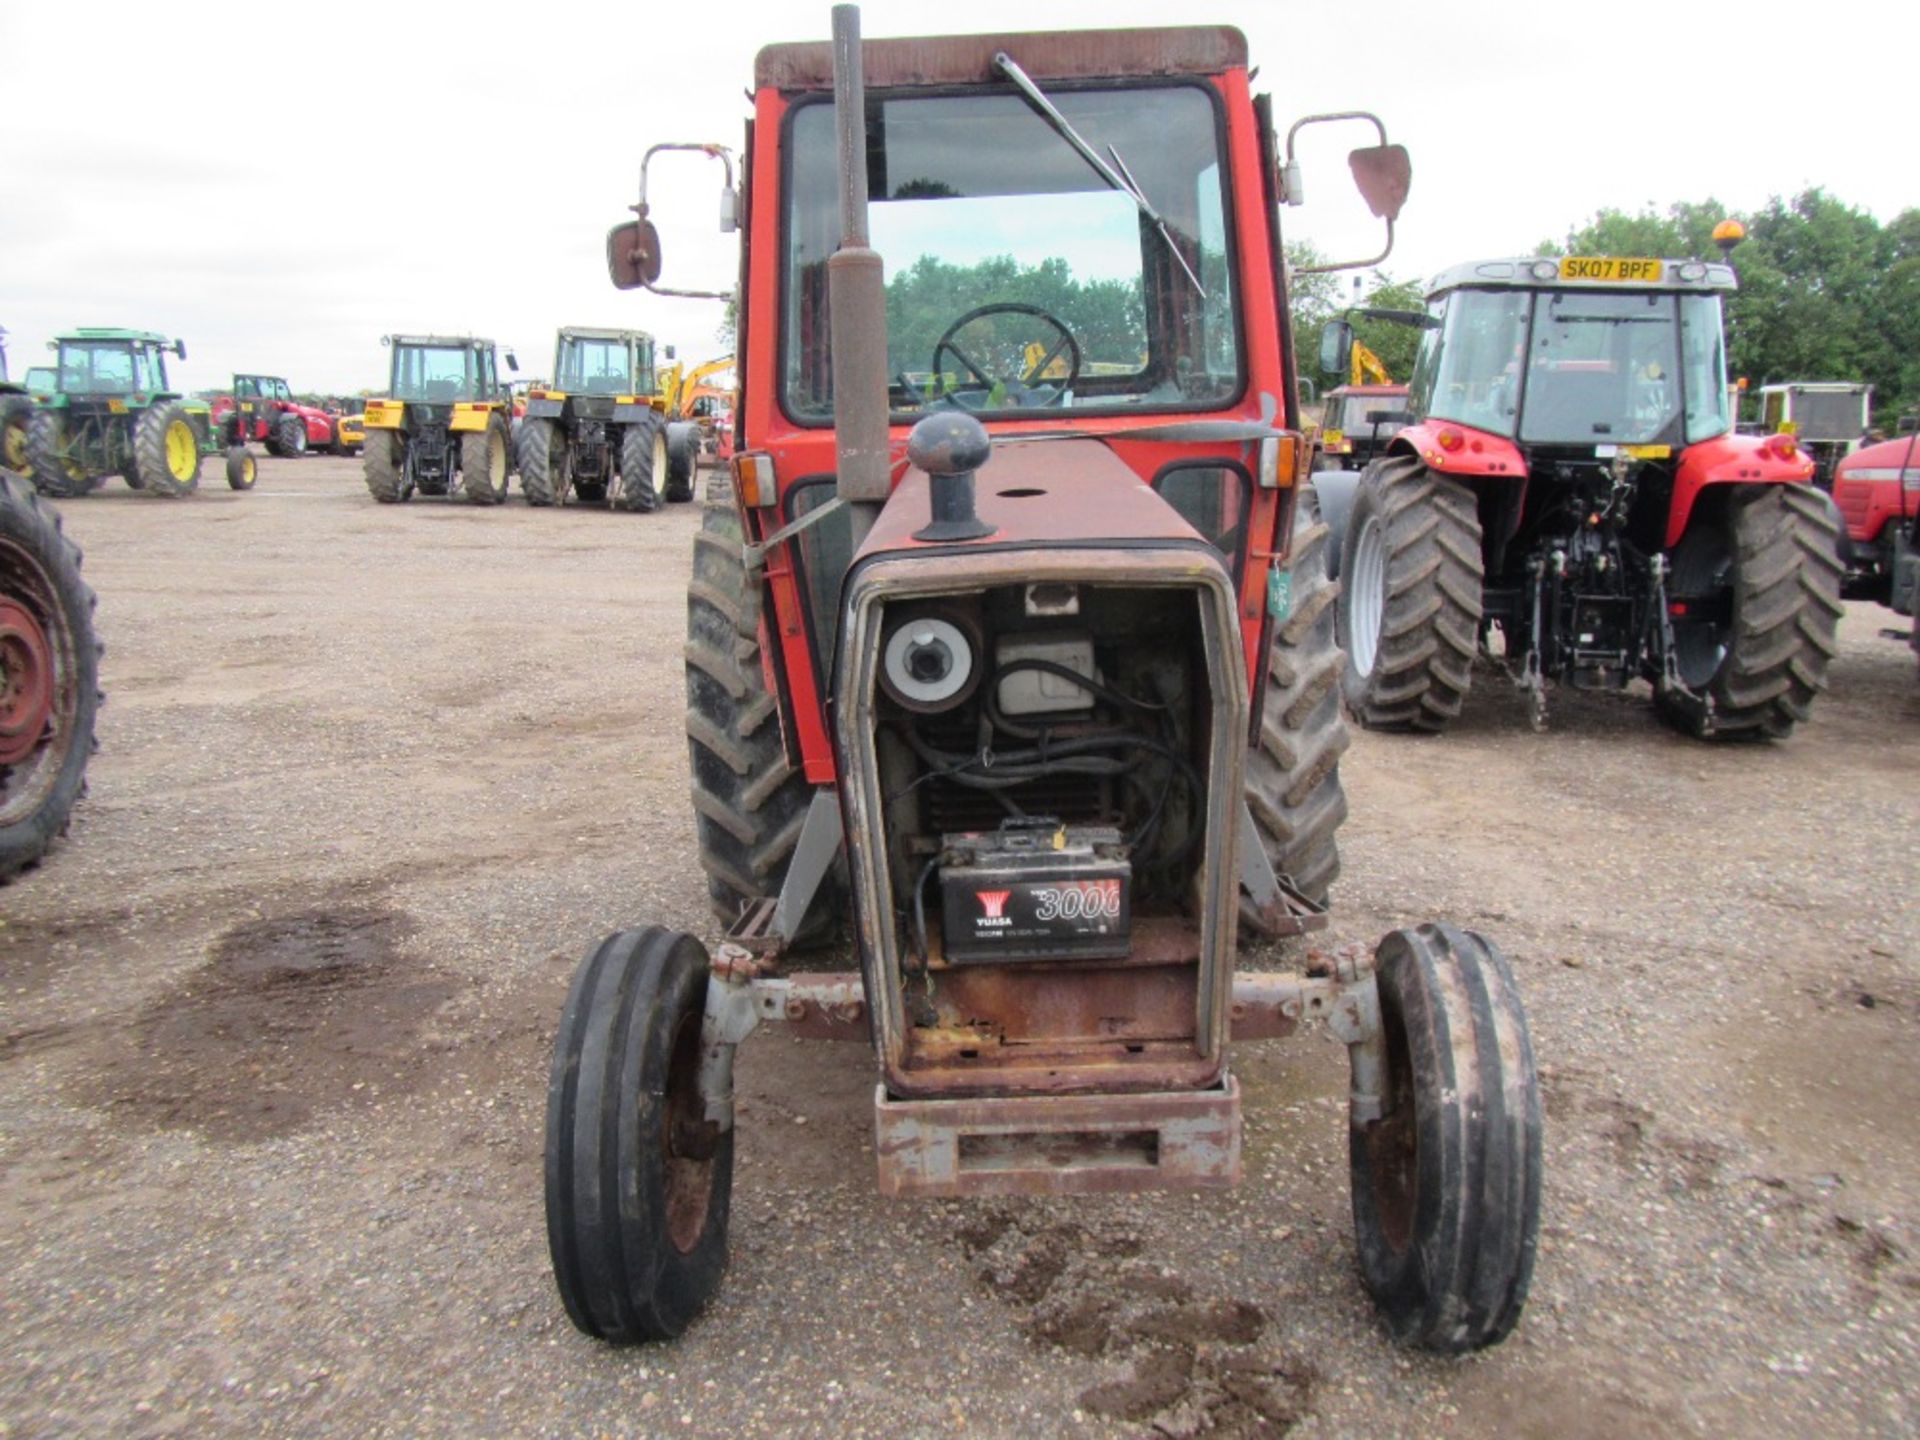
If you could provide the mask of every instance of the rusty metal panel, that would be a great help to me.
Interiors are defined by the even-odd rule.
[[[862,45],[865,85],[877,88],[998,83],[1002,80],[992,65],[994,55],[1004,50],[1037,80],[1221,74],[1247,65],[1247,43],[1238,28],[1221,26],[869,39]],[[829,90],[833,84],[832,44],[822,41],[764,46],[755,60],[755,88],[792,92]]]
[[[960,1196],[1137,1192],[1164,1189],[1228,1188],[1240,1180],[1240,1091],[1230,1075],[1219,1088],[1193,1092],[1098,1096],[925,1100],[890,1100],[884,1085],[875,1087],[876,1153],[881,1193],[892,1196]]]

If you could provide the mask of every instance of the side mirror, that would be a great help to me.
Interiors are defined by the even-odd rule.
[[[512,371],[517,372],[520,368],[516,356],[513,351],[509,349],[506,353],[505,357],[508,368]]]
[[[187,357],[187,352],[184,340],[176,339],[171,348],[178,358],[184,361]]]
[[[635,220],[615,227],[607,233],[607,261],[610,278],[616,288],[625,290],[654,285],[661,273],[661,259],[658,232],[649,220]]]
[[[720,217],[720,229],[723,234],[735,233],[738,229],[738,216],[739,196],[738,191],[731,187],[723,188],[721,196]]]
[[[1344,374],[1350,367],[1354,334],[1352,326],[1344,320],[1330,320],[1322,329],[1320,343],[1320,365],[1323,372],[1330,374]]]

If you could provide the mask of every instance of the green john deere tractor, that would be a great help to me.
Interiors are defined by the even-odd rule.
[[[41,494],[61,498],[87,493],[117,473],[133,488],[164,496],[186,495],[197,488],[202,455],[219,452],[206,405],[169,388],[165,353],[185,359],[185,344],[153,332],[84,326],[51,342],[59,357],[53,392],[36,397],[26,436],[26,458],[34,484]]]
[[[667,421],[657,397],[653,337],[641,331],[564,326],[557,334],[553,383],[528,390],[526,412],[517,433],[517,464],[530,505],[565,504],[570,489],[581,501],[610,502],[615,509],[648,513],[663,499],[691,499],[676,493],[668,464]]]

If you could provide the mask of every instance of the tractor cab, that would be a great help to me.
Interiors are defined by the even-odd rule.
[[[569,394],[600,396],[650,394],[654,388],[654,340],[647,332],[566,327],[558,333],[551,388]]]
[[[103,328],[83,328],[52,342],[57,352],[54,391],[69,406],[99,408],[111,398],[138,397],[142,403],[171,394],[164,357],[169,350],[184,359],[184,341],[169,341],[155,333]]]

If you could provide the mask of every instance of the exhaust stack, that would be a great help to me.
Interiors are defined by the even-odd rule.
[[[867,204],[868,182],[863,63],[858,6],[839,3],[832,11],[834,89],[837,127],[842,234],[840,246],[828,261],[831,362],[835,402],[837,497],[865,510],[864,523],[856,510],[856,544],[890,491],[884,277],[882,257],[869,246]]]

